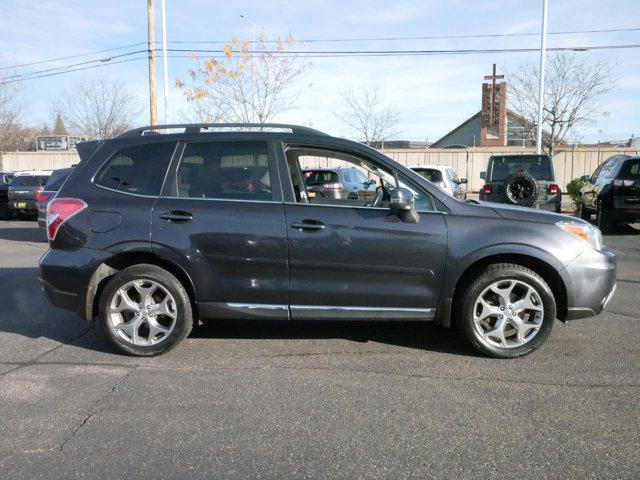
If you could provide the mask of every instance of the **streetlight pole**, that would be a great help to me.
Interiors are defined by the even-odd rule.
[[[156,83],[155,52],[155,30],[154,7],[154,0],[147,0],[148,30],[148,67],[149,71],[150,119],[150,125],[157,125],[157,106]]]
[[[536,154],[542,154],[542,130],[544,102],[545,65],[546,55],[547,18],[547,12],[548,0],[543,0],[542,21],[540,56],[540,70],[538,98],[538,117],[536,133]]]
[[[167,53],[166,18],[166,9],[165,0],[161,0],[162,28],[162,38],[163,60],[163,74],[164,78],[163,93],[164,115],[164,123],[166,124],[170,123],[167,117],[168,105],[168,64]]]

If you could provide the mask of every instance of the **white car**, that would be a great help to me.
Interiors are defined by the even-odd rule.
[[[411,169],[447,193],[461,200],[466,200],[466,189],[463,185],[467,184],[467,179],[464,178],[460,179],[454,170],[450,167],[446,165],[419,165],[417,166],[407,166]]]

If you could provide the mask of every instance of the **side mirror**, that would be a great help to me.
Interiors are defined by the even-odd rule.
[[[588,175],[584,175],[580,177],[580,180],[584,182],[589,182],[590,180],[590,176]]]
[[[390,202],[391,210],[396,213],[401,220],[406,223],[418,223],[419,219],[419,215],[415,209],[415,198],[412,192],[404,188],[396,188],[390,191]]]
[[[461,178],[459,183],[462,184],[467,184],[468,182],[469,181],[465,178]]]
[[[482,180],[486,180],[486,171],[482,171],[481,173],[480,171],[480,177]]]

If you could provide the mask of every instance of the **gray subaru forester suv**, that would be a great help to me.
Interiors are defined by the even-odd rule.
[[[369,147],[299,126],[271,124],[208,124],[143,127],[106,141],[80,143],[77,147],[81,160],[46,209],[49,249],[39,262],[42,287],[54,305],[74,311],[87,320],[98,318],[111,342],[125,353],[151,356],[171,349],[189,334],[194,322],[220,319],[436,321],[445,326],[456,326],[477,351],[497,357],[518,357],[534,350],[547,339],[556,318],[562,321],[598,315],[612,296],[616,277],[615,255],[604,247],[599,230],[583,220],[516,206],[459,201],[411,170]],[[376,189],[373,195],[337,198],[309,194],[301,164],[319,158],[325,166],[353,166]]]

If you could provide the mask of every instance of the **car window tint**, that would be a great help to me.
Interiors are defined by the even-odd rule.
[[[316,185],[333,183],[337,183],[339,179],[337,172],[333,171],[323,170],[325,171],[304,171],[305,181],[306,185]]]
[[[20,176],[15,176],[12,185],[18,187],[44,186],[48,180],[49,176],[29,175],[18,175]]]
[[[211,142],[207,143],[190,143],[186,147],[176,175],[178,196],[182,198],[198,198],[252,200],[260,200],[265,201],[272,200],[269,167],[268,147],[266,142]]]
[[[505,157],[492,157],[491,174],[491,181],[504,181],[512,174],[525,172],[530,174],[539,180],[547,181],[551,181],[553,174],[550,161],[548,157],[530,156],[521,155],[523,156]]]
[[[619,177],[627,179],[636,179],[634,180],[640,179],[640,159],[631,159],[625,161],[620,171]]]
[[[442,171],[435,169],[417,169],[416,172],[421,176],[427,180],[433,183],[438,183],[443,181]]]
[[[73,169],[61,169],[53,171],[51,176],[48,180],[44,188],[49,191],[58,191],[64,182],[68,177]]]
[[[447,169],[447,174],[450,181],[456,183],[460,183],[459,177],[457,176],[456,172],[452,169]]]
[[[175,149],[176,142],[161,142],[134,146],[122,149],[115,154],[111,158],[98,174],[95,181],[97,185],[120,191],[134,194],[155,196],[159,195],[170,160]]]

